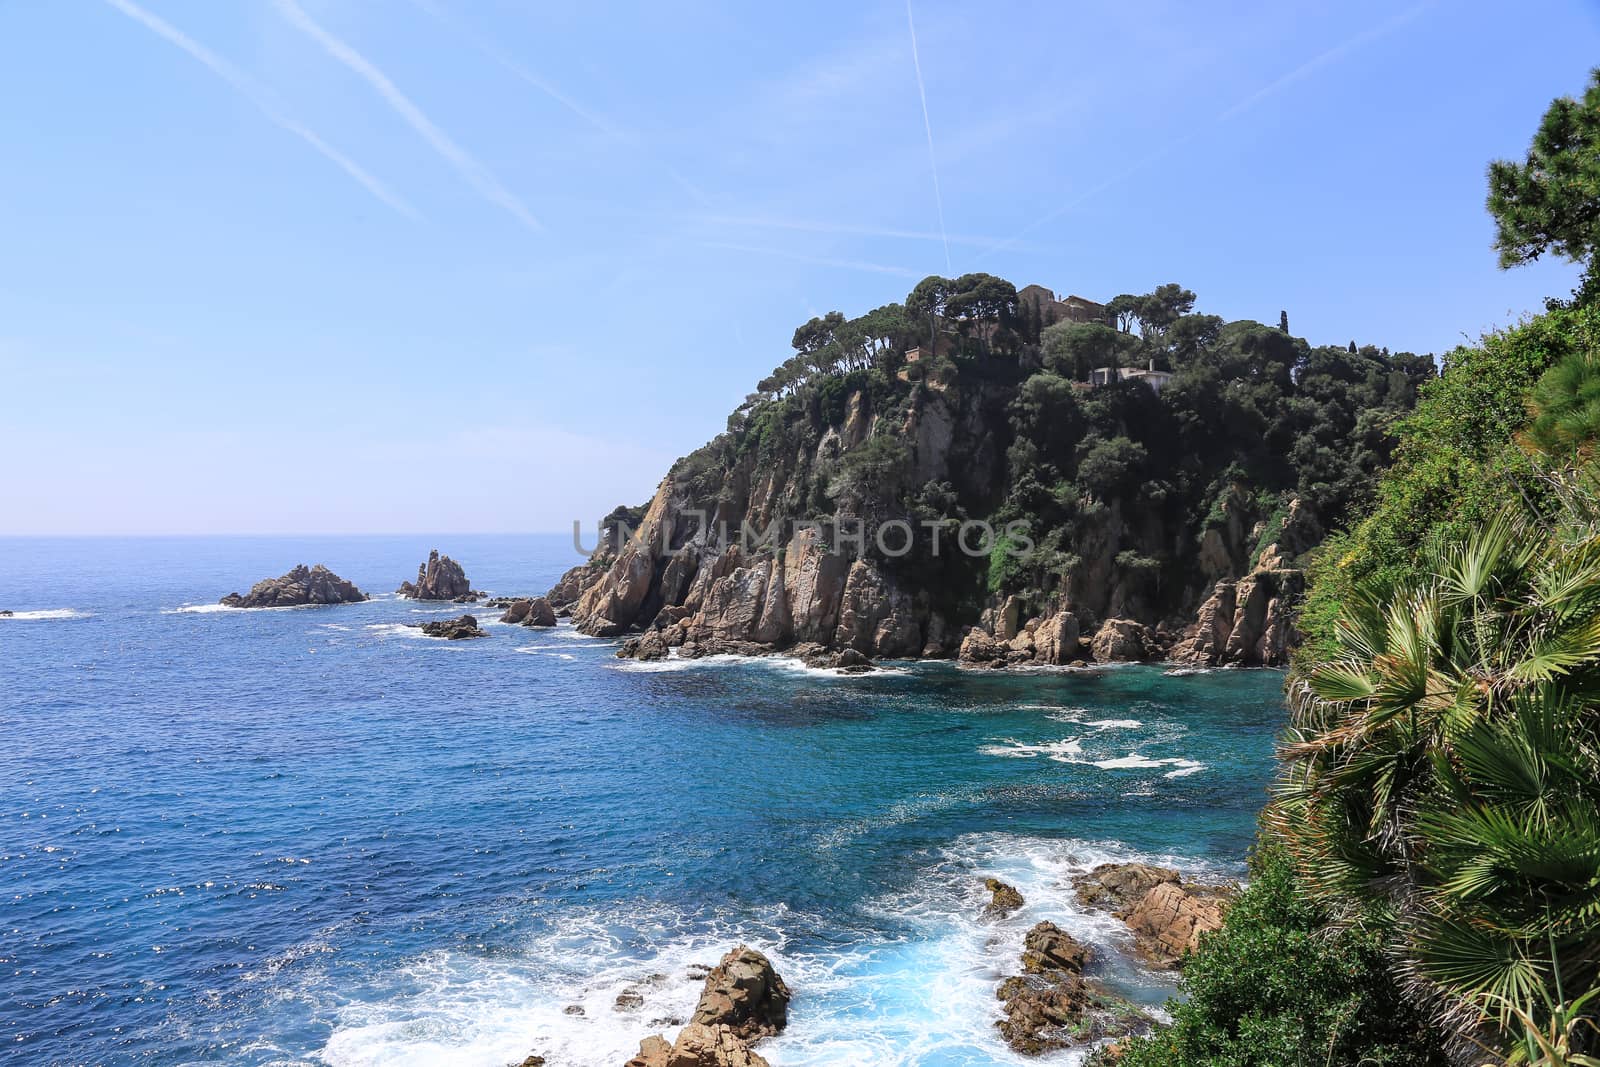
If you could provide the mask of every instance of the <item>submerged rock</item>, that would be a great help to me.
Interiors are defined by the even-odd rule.
[[[490,636],[480,628],[475,617],[471,615],[464,615],[454,619],[433,621],[413,624],[427,636],[455,640],[485,637]]]
[[[328,605],[366,601],[368,597],[352,583],[341,578],[320,564],[308,568],[303,564],[299,564],[281,577],[257,582],[247,594],[230,593],[218,602],[224,606],[239,608],[260,608],[311,605]]]
[[[397,590],[398,594],[411,599],[464,602],[473,602],[480,596],[472,590],[462,567],[448,556],[441,556],[437,549],[433,549],[424,563],[419,566],[416,582],[403,582]]]

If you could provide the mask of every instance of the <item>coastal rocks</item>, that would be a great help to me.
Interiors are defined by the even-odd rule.
[[[1069,664],[1078,657],[1080,638],[1078,619],[1073,613],[1062,612],[1043,618],[1033,634],[1034,660],[1045,665],[1060,666]]]
[[[414,624],[426,636],[451,640],[461,640],[490,636],[480,628],[475,617],[471,615],[463,615],[455,619],[432,621]]]
[[[1134,620],[1122,618],[1113,618],[1105,621],[1092,639],[1091,648],[1093,658],[1099,662],[1137,662],[1148,658],[1155,646],[1148,626]]]
[[[1194,621],[1174,648],[1171,657],[1177,663],[1200,666],[1280,666],[1285,664],[1297,638],[1293,619],[1304,590],[1304,573],[1293,569],[1259,569],[1240,579],[1220,579],[1202,604]]]
[[[790,991],[765,955],[745,946],[740,946],[727,954],[707,976],[701,997],[691,1021],[696,1024],[728,1026],[745,1041],[775,1035],[786,1026]]]
[[[521,598],[510,601],[500,619],[501,623],[516,624],[531,627],[553,627],[557,625],[557,617],[554,609],[545,597]]]
[[[1025,937],[1021,960],[1024,970],[1029,973],[1040,974],[1058,970],[1081,973],[1092,956],[1091,950],[1050,922],[1044,921],[1032,928]]]
[[[279,578],[264,580],[254,584],[248,594],[230,593],[218,602],[223,605],[236,608],[258,608],[339,604],[365,601],[369,598],[352,583],[341,578],[320,564],[308,568],[301,563]]]
[[[1141,1011],[1084,977],[1083,970],[1092,958],[1090,950],[1047,921],[1033,927],[1025,937],[1022,965],[1024,973],[1007,978],[995,991],[1004,1015],[996,1024],[1007,1044],[1017,1053],[1032,1055],[1087,1046],[1148,1029],[1151,1021]]]
[[[624,1067],[768,1067],[767,1061],[749,1048],[749,1043],[779,1033],[786,1025],[790,991],[764,954],[742,945],[727,953],[706,975],[700,999],[690,1023],[682,1028],[674,1044],[659,1036],[646,1037],[641,1043],[639,1054]]]
[[[468,602],[475,601],[479,595],[472,590],[461,566],[448,556],[441,556],[437,549],[433,549],[424,563],[419,565],[416,583],[403,582],[396,592],[400,596],[420,600]]]
[[[705,1026],[691,1023],[680,1031],[676,1044],[669,1045],[664,1038],[657,1036],[648,1037],[641,1042],[639,1054],[627,1062],[625,1067],[769,1067],[768,1061],[750,1049],[730,1028],[723,1026]]]
[[[991,895],[991,901],[983,908],[983,916],[987,919],[1003,919],[1024,906],[1024,898],[1015,887],[992,877],[985,879],[985,888]]]
[[[14,617],[14,611],[9,609],[0,609],[0,617]]]
[[[1185,884],[1178,870],[1139,863],[1103,864],[1073,879],[1076,895],[1081,904],[1110,911],[1131,929],[1138,954],[1157,967],[1175,968],[1186,954],[1197,949],[1201,935],[1221,927],[1230,894],[1226,889]]]

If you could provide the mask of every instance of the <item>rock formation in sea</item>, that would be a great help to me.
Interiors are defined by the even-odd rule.
[[[427,636],[452,640],[458,640],[487,637],[488,633],[480,628],[476,618],[471,615],[463,615],[453,619],[432,621],[412,624]]]
[[[831,368],[797,335],[803,356],[760,385],[717,438],[675,464],[647,504],[614,510],[590,559],[563,575],[546,598],[584,634],[628,638],[625,656],[760,654],[808,645],[874,659],[950,657],[982,668],[1065,667],[1094,662],[1173,660],[1198,667],[1282,665],[1293,646],[1305,557],[1361,496],[1388,454],[1382,429],[1355,438],[1365,404],[1402,414],[1432,365],[1415,357],[1318,349],[1258,323],[1184,316],[1203,338],[1196,352],[1169,352],[1158,330],[1140,338],[1091,320],[984,333],[960,317],[943,325],[956,340],[930,353],[925,342],[937,309],[912,318],[897,304],[873,314],[870,351],[853,353]],[[1056,343],[1119,345],[1174,367],[1083,379]],[[841,353],[859,337],[833,334],[820,354]],[[1367,457],[1367,467],[1343,467],[1352,449]]]
[[[309,568],[300,563],[281,577],[263,580],[253,585],[248,594],[230,593],[218,602],[225,606],[239,608],[261,608],[310,605],[330,605],[365,601],[369,598],[352,583],[341,578],[320,564]]]
[[[1103,864],[1073,879],[1077,899],[1084,905],[1111,912],[1128,926],[1134,937],[1136,950],[1148,963],[1161,968],[1176,968],[1185,956],[1196,949],[1203,934],[1220,928],[1232,892],[1228,888],[1187,883],[1177,870],[1139,863]]]
[[[987,919],[1003,919],[1024,905],[1024,899],[1016,888],[993,877],[985,879],[985,887],[992,897],[983,910],[983,917]]]
[[[1008,1046],[1019,1053],[1030,1056],[1068,1049],[1080,1049],[1148,1029],[1153,1022],[1144,1012],[1083,974],[1093,957],[1091,950],[1048,921],[1035,925],[1025,937],[1021,961],[1022,973],[1006,978],[995,991],[1004,1015],[996,1024]]]
[[[420,564],[415,582],[403,582],[396,591],[398,595],[416,600],[451,601],[461,603],[474,602],[482,595],[472,589],[461,565],[448,556],[441,556],[437,549],[433,549],[424,563]]]
[[[546,597],[513,598],[507,602],[491,601],[488,606],[504,606],[505,610],[500,619],[501,623],[517,624],[529,627],[553,627],[557,625],[557,616]]]
[[[741,945],[725,955],[706,976],[703,990],[692,1018],[671,1044],[663,1036],[652,1036],[642,1040],[639,1053],[625,1067],[768,1067],[767,1061],[748,1046],[762,1038],[775,1035],[786,1027],[790,990],[762,953]]]

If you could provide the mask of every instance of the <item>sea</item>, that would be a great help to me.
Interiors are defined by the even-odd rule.
[[[491,636],[459,643],[426,638],[411,624],[475,609],[409,602],[390,593],[435,546],[462,562],[475,587],[499,594],[541,593],[578,558],[569,536],[322,537],[318,538],[0,539],[0,709],[0,1062],[7,1064],[447,1065],[501,1067],[541,1054],[551,1067],[621,1067],[649,1033],[671,1033],[693,1011],[702,967],[741,942],[767,952],[794,992],[788,1031],[757,1048],[776,1067],[939,1067],[1076,1062],[1074,1053],[1024,1061],[998,1039],[995,985],[1015,969],[1026,929],[1047,918],[1099,949],[1102,980],[1160,1012],[1177,987],[1132,961],[1121,924],[1075,904],[1072,877],[1103,861],[1159,860],[1204,879],[1240,878],[1273,770],[1273,742],[1285,719],[1278,672],[1178,671],[1158,665],[994,672],[924,661],[853,676],[811,669],[785,658],[619,661],[616,641],[499,624],[494,609],[474,611]],[[216,599],[301,563],[323,563],[375,596],[365,604],[265,610],[223,610]],[[1015,884],[1027,904],[1004,921],[982,918],[986,876]]]

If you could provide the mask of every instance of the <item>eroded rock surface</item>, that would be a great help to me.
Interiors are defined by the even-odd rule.
[[[768,1067],[767,1061],[749,1047],[752,1042],[779,1033],[786,1025],[790,991],[764,954],[742,945],[731,951],[705,974],[702,994],[693,1017],[671,1044],[662,1036],[645,1037],[638,1053],[624,1067]]]
[[[253,586],[248,594],[230,593],[218,602],[223,605],[238,608],[259,608],[314,605],[329,605],[364,601],[369,598],[352,583],[341,578],[320,564],[310,567],[299,564],[281,577],[260,581]]]
[[[461,565],[448,556],[441,556],[437,549],[432,549],[426,562],[419,565],[416,582],[403,582],[397,590],[397,594],[408,598],[421,600],[467,602],[475,601],[479,595],[473,591]]]
[[[1145,1031],[1152,1022],[1143,1012],[1082,974],[1092,957],[1090,950],[1050,922],[1041,922],[1027,933],[1021,961],[1024,973],[1007,978],[995,991],[1002,1004],[1003,1018],[995,1024],[1010,1047],[1024,1056],[1091,1046],[1112,1038]]]
[[[1103,864],[1073,880],[1079,902],[1111,912],[1131,929],[1139,955],[1157,967],[1172,968],[1180,965],[1183,958],[1198,947],[1202,935],[1221,927],[1231,891],[1226,888],[1185,883],[1177,870],[1145,864]]]

